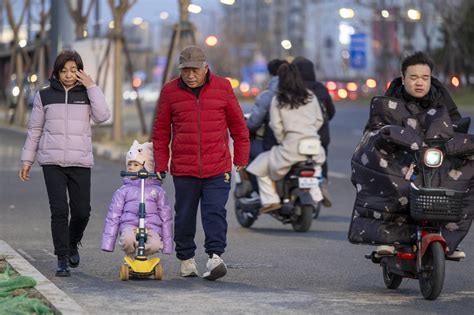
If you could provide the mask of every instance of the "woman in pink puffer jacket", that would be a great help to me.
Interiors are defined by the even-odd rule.
[[[119,236],[119,242],[125,254],[130,257],[134,257],[136,252],[137,244],[135,230],[138,228],[139,218],[138,214],[141,197],[141,181],[137,178],[124,178],[122,186],[114,193],[105,222],[101,247],[103,251],[113,252],[117,238]],[[149,256],[161,250],[165,254],[171,254],[173,247],[171,209],[167,199],[166,193],[157,179],[151,178],[145,179],[145,208],[146,216],[145,220],[147,232],[147,240],[145,244],[145,255]],[[147,169],[149,173],[154,171],[152,142],[140,144],[135,140],[126,157],[127,171],[132,172],[136,172],[143,168]]]

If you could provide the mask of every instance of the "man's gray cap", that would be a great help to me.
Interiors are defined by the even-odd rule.
[[[188,46],[182,50],[179,57],[179,63],[178,67],[179,69],[186,68],[201,68],[204,64],[206,61],[206,57],[203,50],[200,47],[196,46]]]

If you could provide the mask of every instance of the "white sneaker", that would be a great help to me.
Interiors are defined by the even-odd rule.
[[[195,277],[199,276],[199,275],[196,262],[195,262],[194,258],[189,258],[191,259],[183,260],[181,261],[180,276],[185,277]]]
[[[466,253],[459,249],[456,249],[454,252],[449,255],[446,255],[447,258],[452,259],[462,259],[466,257]]]
[[[224,276],[227,272],[227,268],[224,262],[218,255],[214,254],[213,255],[211,259],[210,257],[206,265],[207,269],[207,271],[203,274],[203,278],[212,281],[216,280]]]
[[[395,254],[395,250],[394,246],[385,245],[381,245],[376,248],[376,254],[380,256],[394,255]]]

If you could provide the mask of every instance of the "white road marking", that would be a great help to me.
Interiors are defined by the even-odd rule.
[[[43,249],[44,252],[51,256],[56,258],[56,255],[55,255],[46,249]]]
[[[347,174],[339,172],[335,172],[329,171],[328,173],[328,177],[331,178],[331,177],[343,179],[349,178],[349,174]]]
[[[21,249],[17,249],[17,251],[23,255],[24,257],[30,261],[36,261],[36,259],[34,258],[25,251]]]

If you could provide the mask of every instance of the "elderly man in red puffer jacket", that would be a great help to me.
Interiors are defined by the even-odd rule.
[[[171,151],[171,169],[176,195],[174,240],[176,244],[177,257],[181,262],[180,276],[187,277],[200,275],[194,260],[196,245],[194,241],[196,229],[197,204],[201,203],[201,217],[205,235],[205,250],[209,257],[203,277],[208,280],[215,280],[225,275],[228,269],[220,256],[225,252],[227,228],[225,205],[230,191],[230,176],[232,168],[232,160],[229,148],[229,131],[234,143],[233,163],[238,171],[248,163],[249,151],[249,133],[239,104],[227,79],[210,73],[204,52],[197,46],[188,46],[180,53],[179,62],[180,76],[169,82],[162,88],[153,129],[155,172],[167,172]]]

